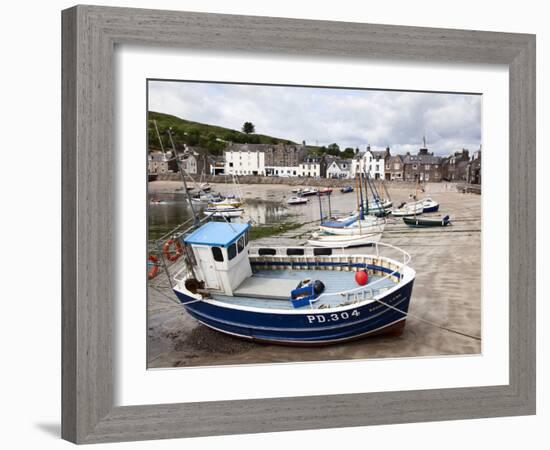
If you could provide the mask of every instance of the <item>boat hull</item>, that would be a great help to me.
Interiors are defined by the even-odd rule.
[[[222,210],[224,209],[216,210],[210,210],[208,209],[204,210],[204,214],[208,216],[234,218],[239,217],[243,214],[244,210],[245,209],[237,208],[236,209],[232,209]]]
[[[429,213],[438,212],[439,208],[439,204],[435,204],[437,205],[433,205],[426,207],[423,208],[423,213]]]
[[[368,234],[373,233],[382,233],[385,228],[385,223],[379,223],[368,221],[363,220],[360,227],[358,221],[346,227],[341,228],[324,226],[323,225],[319,226],[320,231],[329,234],[333,235],[346,236],[356,236]]]
[[[441,219],[437,220],[431,219],[419,219],[411,217],[403,217],[404,223],[410,227],[443,227],[449,225],[450,222],[449,219]]]
[[[227,334],[255,341],[282,345],[315,346],[336,344],[381,333],[398,334],[403,330],[409,306],[414,280],[414,278],[379,298],[384,304],[378,302],[360,303],[332,309],[315,309],[305,308],[301,311],[292,311],[288,313],[272,312],[265,310],[247,310],[228,307],[220,302],[205,300],[198,301],[174,289],[174,291],[190,315],[206,326]]]
[[[342,236],[338,235],[322,236],[317,239],[311,239],[307,241],[309,245],[317,247],[334,248],[344,248],[357,247],[375,244],[381,240],[381,233],[370,233],[365,235],[353,236]]]

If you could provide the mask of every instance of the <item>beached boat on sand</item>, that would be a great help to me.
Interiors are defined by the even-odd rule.
[[[230,218],[234,218],[241,217],[244,212],[244,208],[229,206],[218,205],[214,206],[210,206],[203,211],[205,215],[220,218],[218,217]]]
[[[345,226],[331,226],[324,222],[319,226],[320,231],[327,234],[348,236],[365,234],[366,233],[383,233],[386,223],[386,219],[367,216],[364,219],[356,220]]]
[[[303,197],[293,196],[294,197],[290,197],[286,202],[287,204],[292,205],[303,204],[308,203],[308,199]]]
[[[414,203],[406,204],[397,209],[391,210],[392,216],[400,217],[411,216],[421,215],[423,212],[423,202],[416,202]]]
[[[443,227],[451,224],[449,215],[447,215],[443,217],[431,217],[429,218],[425,217],[421,218],[411,217],[402,217],[405,224],[411,227]]]
[[[380,232],[364,232],[357,235],[320,235],[313,233],[312,238],[307,241],[309,245],[321,247],[334,248],[346,248],[370,245],[380,241],[382,233]]]
[[[314,188],[307,188],[305,189],[304,189],[300,192],[301,196],[309,196],[316,195],[319,193],[318,189]]]
[[[430,198],[426,198],[426,199],[421,200],[423,207],[423,213],[430,213],[437,212],[439,209],[439,203],[438,203],[434,201]]]
[[[174,293],[190,315],[208,327],[221,332],[255,341],[291,345],[323,345],[342,342],[371,335],[386,333],[399,334],[403,331],[411,297],[416,272],[408,264],[410,257],[406,252],[386,244],[375,244],[367,254],[360,253],[346,254],[326,248],[297,247],[251,248],[248,239],[249,224],[235,224],[220,222],[208,222],[183,238],[185,267],[172,277]],[[359,284],[356,271],[367,271],[370,280],[365,284]],[[380,254],[385,250],[399,254],[395,259]]]

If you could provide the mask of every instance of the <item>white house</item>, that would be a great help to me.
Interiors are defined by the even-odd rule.
[[[301,177],[310,177],[319,178],[323,176],[323,160],[319,157],[306,157],[299,165],[299,170],[298,175]]]
[[[225,174],[234,175],[266,175],[265,158],[265,153],[262,151],[253,151],[244,149],[242,150],[226,150],[224,153],[224,157],[225,165],[224,170]]]
[[[381,151],[371,150],[370,145],[365,152],[358,153],[352,161],[351,176],[353,178],[359,173],[368,172],[368,173],[372,179],[384,179],[385,175],[385,159],[390,156],[390,151],[389,147]]]
[[[184,152],[184,154],[180,156],[180,163],[183,170],[190,174],[197,174],[198,170],[197,171],[198,163],[198,154],[194,152]]]
[[[268,176],[289,177],[295,177],[299,176],[300,168],[299,166],[265,166],[265,172]]]
[[[351,176],[351,172],[353,164],[352,165],[352,160],[345,159],[343,160],[335,160],[330,163],[327,168],[327,172],[326,177],[331,178],[337,179],[350,178]]]

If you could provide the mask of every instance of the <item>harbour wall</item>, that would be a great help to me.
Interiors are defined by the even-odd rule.
[[[355,187],[355,180],[351,179],[316,178],[310,177],[280,177],[252,176],[247,175],[238,177],[239,184],[285,185],[289,186],[318,187],[330,187],[337,188],[349,185]],[[481,194],[481,186],[462,183],[450,182],[440,181],[442,182],[428,182],[422,185],[426,187],[426,192],[454,191]],[[220,175],[204,175],[201,180],[211,183],[232,183],[231,176]],[[394,186],[415,191],[415,183],[402,181],[385,181],[386,186]],[[181,181],[180,173],[166,173],[164,174],[159,174],[156,181]],[[380,181],[376,181],[377,188],[380,188]],[[199,176],[194,177],[198,182]]]

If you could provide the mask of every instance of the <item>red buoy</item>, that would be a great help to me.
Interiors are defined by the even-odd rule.
[[[355,275],[355,280],[357,283],[358,284],[362,286],[367,284],[368,280],[368,273],[364,270],[359,270],[361,271],[357,271]]]

